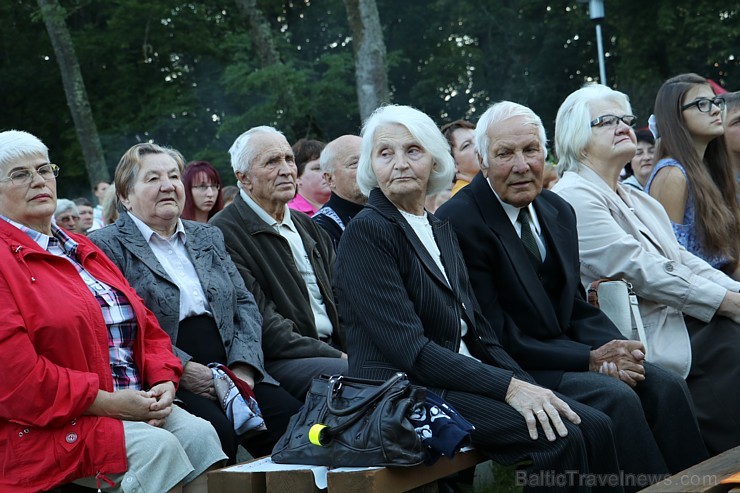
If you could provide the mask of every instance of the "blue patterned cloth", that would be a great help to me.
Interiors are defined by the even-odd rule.
[[[459,449],[472,443],[470,434],[475,428],[442,398],[428,390],[425,402],[414,406],[409,412],[408,418],[414,426],[417,434],[428,453],[425,463],[429,466],[433,464],[442,456],[452,458]]]
[[[240,436],[250,432],[265,431],[267,428],[253,392],[247,383],[241,380],[226,366],[218,363],[212,362],[207,365],[212,371],[217,398],[224,412],[233,425],[236,434]]]
[[[654,178],[659,170],[669,167],[676,167],[681,171],[686,179],[688,192],[687,200],[684,213],[683,224],[678,224],[671,221],[674,233],[679,243],[689,252],[705,260],[713,267],[720,270],[729,263],[729,260],[723,256],[709,254],[704,248],[701,242],[698,230],[696,226],[696,211],[694,191],[683,166],[677,160],[670,158],[663,158],[655,166],[649,178],[644,192],[649,193]]]

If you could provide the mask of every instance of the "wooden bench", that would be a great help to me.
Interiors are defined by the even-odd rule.
[[[720,484],[720,481],[740,471],[740,446],[738,446],[678,473],[641,491],[641,493],[726,493],[734,490],[740,491],[737,484]]]
[[[366,468],[348,471],[328,471],[327,476],[327,490],[320,490],[316,487],[312,470],[273,471],[269,472],[249,472],[239,471],[239,465],[221,469],[208,474],[208,493],[316,493],[325,491],[329,493],[400,493],[423,488],[424,492],[431,493],[436,491],[435,481],[472,467],[489,459],[477,451],[471,449],[456,454],[454,458],[450,459],[443,457],[432,466],[423,465],[400,468]]]

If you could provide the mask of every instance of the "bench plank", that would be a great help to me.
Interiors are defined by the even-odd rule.
[[[328,492],[355,493],[402,493],[423,486],[460,471],[467,469],[487,460],[486,456],[475,450],[469,450],[464,452],[459,452],[451,459],[442,456],[432,467],[423,465],[399,468],[385,468],[364,471],[338,472],[329,471],[327,475]]]
[[[415,490],[426,493],[436,492],[435,482],[439,479],[469,468],[489,459],[476,450],[471,449],[463,452],[458,452],[453,459],[443,457],[432,466],[423,465],[399,468],[378,468],[353,471],[337,471],[329,470],[327,474],[327,493],[399,493]],[[321,493],[315,486],[313,474],[310,470],[295,470],[260,472],[230,471],[226,468],[208,473],[208,493]]]
[[[647,488],[643,489],[640,493],[722,493],[727,492],[738,485],[720,484],[720,481],[740,471],[740,445],[701,463],[691,467]]]

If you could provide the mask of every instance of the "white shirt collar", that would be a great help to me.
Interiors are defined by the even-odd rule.
[[[519,212],[521,208],[518,208],[501,200],[488,179],[486,180],[494,195],[500,203],[512,224],[517,231],[519,230],[517,225]],[[541,236],[542,233],[538,217],[532,203],[527,206],[529,212],[532,224],[537,235]]]
[[[155,235],[165,241],[169,241],[169,239],[163,237],[158,233],[152,229],[144,222],[129,211],[127,213],[147,241],[150,242],[153,235]],[[182,220],[178,218],[176,230],[171,239],[177,236],[183,243],[186,243],[186,236]]]
[[[292,220],[289,207],[284,204],[284,214],[282,222],[279,222],[269,214],[246,192],[242,189],[240,189],[240,195],[245,202],[255,213],[262,220],[275,229],[278,230],[280,226],[285,226],[292,230],[296,230]]]

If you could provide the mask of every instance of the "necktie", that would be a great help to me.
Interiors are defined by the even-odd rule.
[[[542,258],[534,236],[532,231],[529,212],[527,207],[521,208],[517,218],[521,225],[521,239],[524,245],[531,254],[541,263]]]

